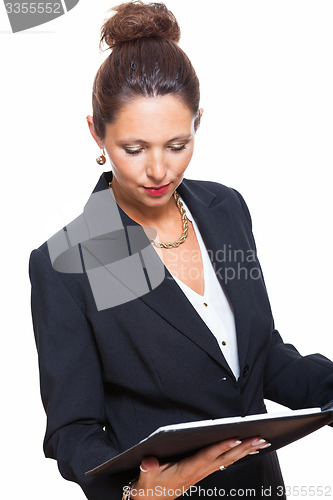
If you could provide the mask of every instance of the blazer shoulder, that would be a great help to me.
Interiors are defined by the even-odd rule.
[[[211,195],[215,195],[215,203],[219,203],[226,200],[237,209],[241,209],[241,211],[246,218],[248,223],[252,230],[252,221],[249,209],[242,195],[236,189],[214,181],[199,180],[189,179],[184,180],[187,186],[195,193],[200,197],[200,193],[203,190],[210,193]]]
[[[62,275],[56,272],[56,267],[54,264],[56,257],[68,250],[69,246],[66,235],[67,233],[67,227],[74,223],[77,219],[77,218],[72,221],[60,229],[39,246],[31,250],[29,258],[29,274],[31,282],[36,276],[38,274],[40,278],[44,275],[44,277],[54,275]]]
[[[28,268],[31,283],[36,274],[41,269],[41,273],[42,275],[46,268],[48,269],[52,267],[47,242],[45,242],[37,248],[34,249],[30,252]]]
[[[244,201],[243,198],[237,190],[233,188],[217,182],[213,181],[202,180],[188,179],[184,179],[184,183],[194,191],[198,192],[202,189],[206,190],[214,194],[220,198],[225,197],[237,202],[241,200]]]
[[[38,247],[31,252],[31,256],[36,258],[41,257],[40,252],[50,259],[49,243],[60,235],[67,231],[67,228],[70,227],[75,226],[83,238],[83,236],[89,238],[88,232],[84,230],[85,228],[84,218],[83,217],[86,207],[89,203],[94,206],[97,205],[98,207],[98,201],[103,200],[104,196],[103,198],[99,193],[102,191],[108,191],[108,187],[109,183],[112,179],[112,172],[104,172],[100,177],[91,194],[85,204],[83,210],[80,215],[79,215],[62,227],[56,232],[52,235],[43,243]]]
[[[66,230],[66,226],[64,226],[39,246],[33,249],[30,254],[29,261],[29,273],[31,268],[35,266],[42,265],[47,265],[47,266],[51,265],[52,260],[51,258],[49,245],[51,241],[57,237],[57,235],[61,233]]]
[[[203,188],[215,194],[224,194],[226,195],[232,191],[232,188],[229,187],[223,184],[213,181],[204,180],[190,179],[184,179],[183,181],[187,186],[192,188],[194,190],[198,189]]]

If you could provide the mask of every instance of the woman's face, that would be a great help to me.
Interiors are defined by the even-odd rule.
[[[170,95],[155,97],[138,97],[122,107],[113,123],[106,125],[106,134],[103,144],[94,136],[99,145],[105,148],[112,164],[113,176],[112,185],[117,201],[140,208],[142,204],[148,207],[158,207],[167,203],[170,199],[173,192],[181,182],[185,171],[193,155],[195,133],[193,112],[179,98]],[[91,133],[93,132],[90,122]]]

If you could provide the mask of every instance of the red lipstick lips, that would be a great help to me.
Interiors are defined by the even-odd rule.
[[[167,190],[170,184],[170,183],[168,184],[157,188],[151,187],[144,187],[145,191],[152,195],[153,196],[159,196],[165,193]]]

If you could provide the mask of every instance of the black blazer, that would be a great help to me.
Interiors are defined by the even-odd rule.
[[[295,409],[323,405],[333,397],[333,363],[319,354],[302,357],[293,346],[284,343],[274,325],[268,297],[255,251],[250,215],[242,197],[234,190],[213,182],[183,180],[178,190],[195,218],[220,282],[232,306],[235,316],[241,376],[236,380],[221,352],[216,340],[164,266],[160,283],[150,283],[149,263],[141,258],[140,265],[144,272],[148,288],[146,292],[135,290],[136,280],[126,285],[134,294],[132,298],[111,306],[97,302],[89,275],[91,264],[87,256],[94,256],[94,244],[98,247],[96,259],[105,267],[101,247],[109,249],[110,235],[103,237],[103,219],[110,221],[110,214],[96,194],[107,192],[111,173],[103,173],[92,195],[97,204],[91,216],[91,198],[82,216],[66,227],[79,228],[80,238],[65,229],[31,254],[30,264],[33,322],[39,358],[41,393],[47,416],[47,426],[44,444],[45,455],[56,459],[63,478],[79,483],[89,500],[121,499],[123,486],[139,471],[130,471],[120,474],[85,477],[84,472],[133,445],[160,426],[185,421],[265,412],[264,397]],[[281,498],[282,479],[276,455],[272,453],[264,456],[254,455],[233,465],[222,473],[215,473],[199,483],[202,488],[222,488],[228,492],[232,488],[255,488],[257,498],[263,488],[272,487],[272,498]],[[143,232],[141,250],[150,246],[142,229],[119,208],[120,216],[128,243],[130,231],[137,230]],[[54,257],[66,251],[72,268]],[[65,246],[55,251],[52,242],[58,241],[61,233]],[[161,262],[154,250],[147,261]],[[114,283],[106,294],[118,294]],[[139,252],[128,245],[128,256]],[[191,498],[201,498],[198,493],[192,493]]]

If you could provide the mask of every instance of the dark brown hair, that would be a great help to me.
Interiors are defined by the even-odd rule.
[[[152,97],[173,94],[180,98],[192,111],[195,118],[195,129],[199,124],[199,103],[200,97],[199,82],[194,69],[188,57],[178,45],[180,37],[180,29],[174,16],[163,3],[153,3],[145,4],[139,0],[125,3],[111,9],[116,12],[112,17],[106,20],[101,30],[100,48],[104,42],[113,50],[102,64],[97,73],[94,81],[92,102],[93,106],[93,121],[96,132],[103,141],[105,137],[105,127],[106,123],[112,123],[121,107],[135,97]]]

